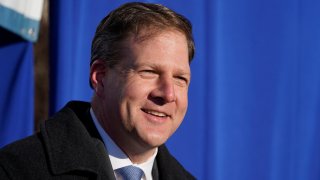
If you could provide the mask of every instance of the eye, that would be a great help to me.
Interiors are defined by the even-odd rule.
[[[187,86],[189,83],[189,79],[183,76],[177,76],[176,75],[175,80],[177,84],[177,85],[182,86]]]
[[[147,69],[139,71],[140,76],[144,78],[153,78],[157,76],[158,76],[157,72],[153,70],[149,69]]]

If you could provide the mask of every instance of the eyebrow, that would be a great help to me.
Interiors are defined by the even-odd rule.
[[[137,68],[144,67],[148,67],[152,68],[156,70],[160,70],[166,67],[163,67],[163,65],[156,64],[151,62],[147,62],[139,63],[136,62],[131,64],[131,68],[135,69]],[[179,75],[191,77],[191,71],[189,70],[187,71],[183,68],[177,67],[174,73],[174,74],[178,74]],[[190,69],[190,68],[191,67],[187,68]]]

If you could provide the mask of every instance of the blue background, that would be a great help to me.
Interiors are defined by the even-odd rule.
[[[320,180],[320,32],[320,1],[316,0],[197,0],[164,0],[162,1],[143,1],[161,3],[186,16],[193,23],[196,46],[196,55],[192,65],[192,80],[189,93],[189,110],[182,125],[167,144],[171,151],[180,162],[199,179],[226,180]],[[97,0],[93,1],[81,0],[55,0],[50,2],[50,113],[56,112],[70,100],[90,100],[92,94],[88,82],[91,41],[96,27],[101,19],[111,10],[128,1]],[[10,61],[8,53],[4,56],[0,54],[1,63]],[[23,113],[27,110],[19,106],[14,110]],[[32,72],[26,71],[25,76],[29,77]]]

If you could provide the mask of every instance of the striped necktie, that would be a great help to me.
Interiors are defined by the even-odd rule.
[[[126,166],[115,170],[116,173],[120,174],[123,178],[123,180],[141,180],[142,177],[144,173],[140,168],[130,165],[131,166]]]

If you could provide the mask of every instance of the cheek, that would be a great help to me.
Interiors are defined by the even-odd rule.
[[[179,101],[177,103],[179,111],[182,113],[183,113],[183,116],[186,112],[188,107],[188,94],[187,90],[181,90],[183,91],[179,91],[177,94],[178,96],[177,100]]]
[[[176,115],[176,121],[174,123],[174,130],[175,130],[179,127],[183,120],[187,111],[188,105],[188,97],[186,92],[185,91],[179,92],[180,93],[177,99],[178,100],[176,106],[177,104]]]
[[[121,111],[123,116],[127,119],[132,119],[129,121],[133,121],[133,119],[131,118],[135,117],[140,110],[141,106],[143,106],[147,98],[149,90],[148,86],[135,82],[130,82],[122,89],[121,98],[120,96]]]
[[[125,98],[130,100],[133,101],[140,101],[145,100],[148,95],[150,92],[152,88],[151,87],[148,83],[141,81],[133,79],[125,86],[124,90],[123,95]]]

